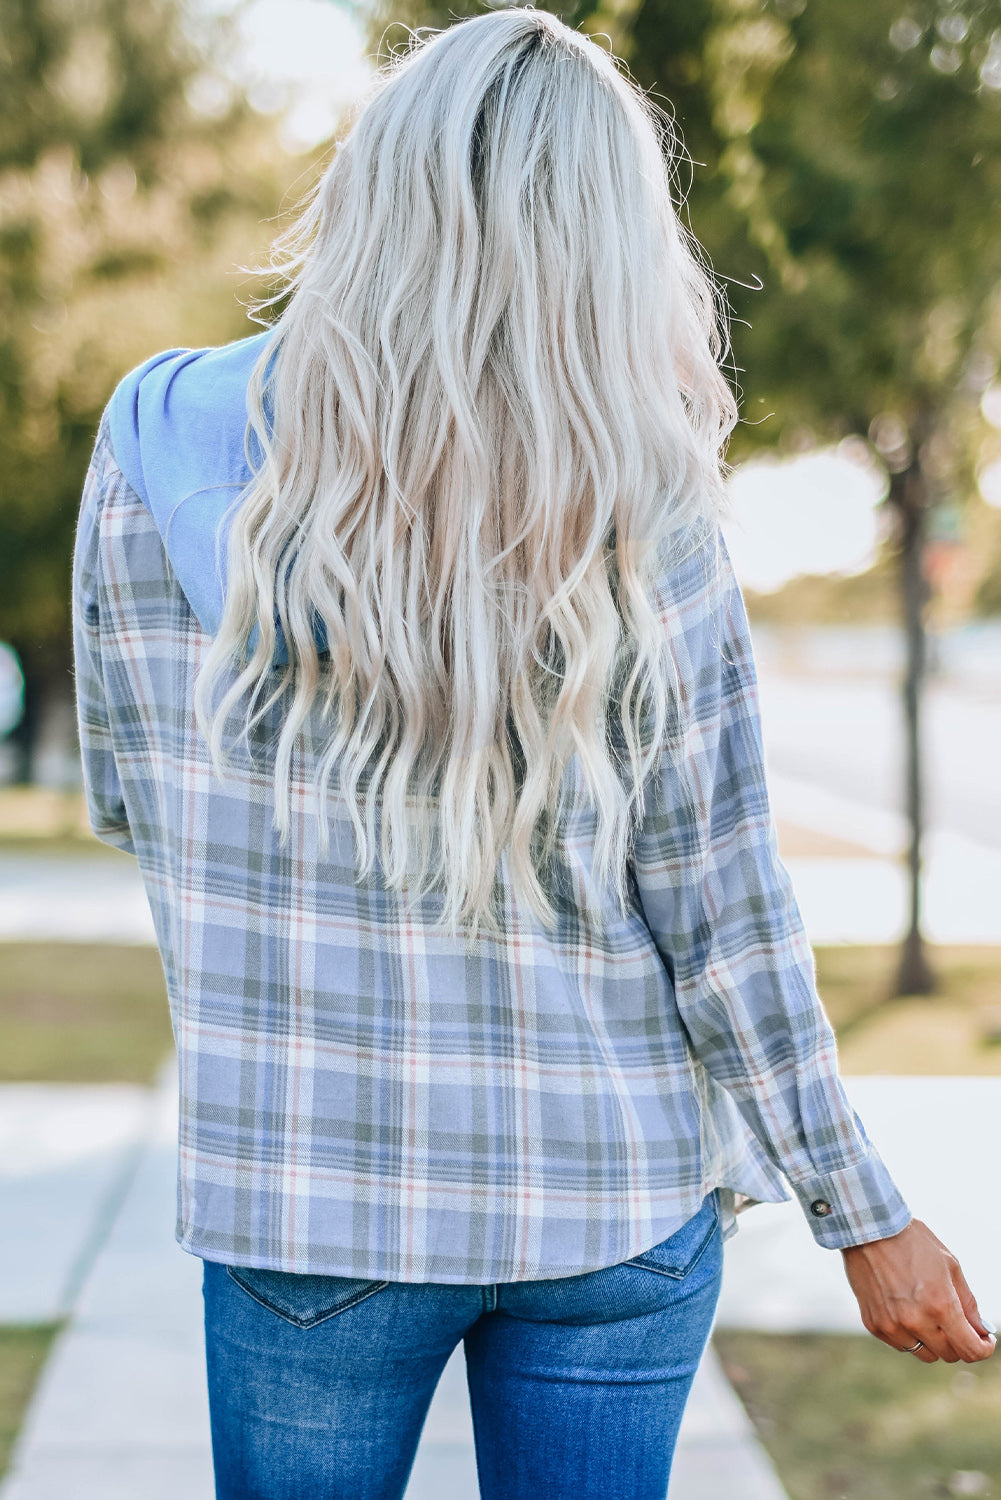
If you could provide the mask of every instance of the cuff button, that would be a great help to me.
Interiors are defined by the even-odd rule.
[[[818,1199],[812,1202],[810,1206],[810,1210],[813,1215],[817,1217],[825,1217],[832,1213],[831,1205],[826,1200]]]

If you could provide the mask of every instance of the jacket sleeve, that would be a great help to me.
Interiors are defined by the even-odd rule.
[[[679,1011],[694,1053],[730,1095],[769,1158],[786,1177],[819,1244],[837,1249],[893,1235],[906,1227],[912,1214],[850,1104],[839,1079],[835,1037],[817,992],[814,959],[787,872],[779,856],[766,783],[755,669],[744,603],[720,532],[716,565],[704,557],[686,562],[661,586],[662,624],[669,631],[681,686],[681,714],[647,790],[643,819],[635,847],[635,874],[644,915],[673,981]]]
[[[107,419],[102,423],[85,482],[76,531],[72,573],[72,616],[77,724],[85,795],[91,828],[99,839],[130,854],[135,852],[113,745],[101,648],[102,620],[101,522],[108,479],[115,471],[110,461]]]

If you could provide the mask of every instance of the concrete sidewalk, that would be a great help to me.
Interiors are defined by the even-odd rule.
[[[90,1085],[17,1083],[0,1085],[0,1189],[4,1230],[0,1237],[0,1324],[38,1324],[57,1321],[71,1311],[83,1279],[119,1208],[121,1197],[150,1133],[151,1090],[126,1084]]]
[[[155,931],[138,865],[132,856],[99,846],[92,854],[85,847],[78,852],[45,853],[22,850],[0,850],[0,940],[96,942],[155,944]]]
[[[176,1129],[175,1083],[171,1073],[157,1092],[146,1147],[85,1281],[69,1325],[56,1344],[38,1387],[0,1497],[4,1500],[150,1500],[211,1500],[213,1493],[201,1325],[200,1262],[178,1250],[173,1235]],[[671,1500],[718,1500],[739,1473],[741,1500],[783,1500],[784,1494],[737,1398],[710,1353],[702,1365],[686,1414],[671,1487]],[[475,1500],[478,1491],[461,1347],[449,1364],[431,1406],[406,1500]]]

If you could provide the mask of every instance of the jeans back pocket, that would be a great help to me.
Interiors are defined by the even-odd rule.
[[[310,1328],[350,1308],[389,1285],[389,1281],[378,1281],[337,1276],[305,1274],[239,1266],[227,1265],[226,1270],[229,1276],[258,1303],[299,1328]]]
[[[714,1190],[707,1195],[698,1211],[676,1232],[660,1243],[625,1262],[679,1280],[688,1275],[709,1245],[720,1223],[718,1192]]]

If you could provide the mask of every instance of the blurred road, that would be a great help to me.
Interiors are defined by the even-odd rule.
[[[794,638],[761,628],[754,632],[768,763],[774,771],[845,798],[879,814],[899,814],[903,807],[903,721],[899,687],[900,659],[895,633],[806,630]],[[929,680],[924,715],[927,821],[931,828],[960,835],[999,852],[1001,847],[1001,629],[984,629],[957,633],[940,652],[940,668]]]

